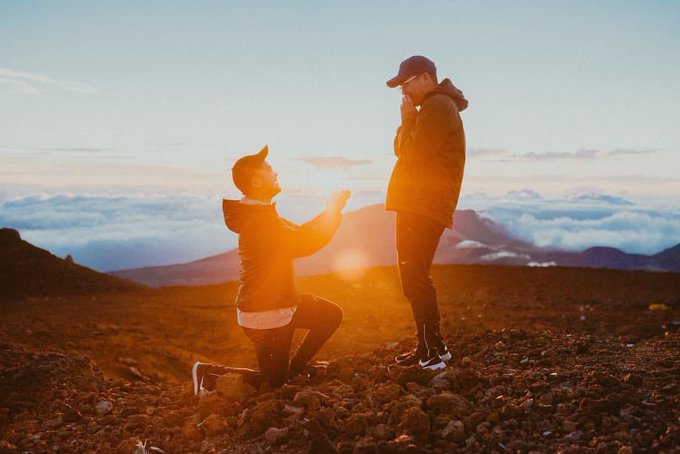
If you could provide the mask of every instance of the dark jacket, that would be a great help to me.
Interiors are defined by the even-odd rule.
[[[293,258],[314,254],[329,242],[340,224],[341,214],[325,211],[310,221],[302,225],[295,224],[279,216],[274,205],[255,205],[245,204],[235,200],[223,200],[223,210],[225,222],[228,228],[239,235],[239,254],[241,258],[241,280],[236,302],[238,309],[247,312],[255,312],[295,306],[298,299],[295,282]]]
[[[462,121],[459,112],[467,108],[468,102],[461,91],[456,88],[449,79],[444,79],[434,91],[428,94],[414,120],[406,121],[398,128],[394,143],[394,150],[397,158],[388,187],[386,209],[393,211],[404,211],[425,216],[431,218],[447,227],[451,227],[461,188],[465,162],[465,136]]]

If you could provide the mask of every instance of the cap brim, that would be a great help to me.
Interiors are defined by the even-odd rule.
[[[395,88],[399,86],[406,78],[403,76],[397,75],[391,79],[386,82],[387,86],[391,88]]]
[[[255,155],[259,158],[263,160],[265,160],[268,154],[268,145],[266,145]]]

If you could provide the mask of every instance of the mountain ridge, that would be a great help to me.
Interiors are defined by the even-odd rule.
[[[73,262],[69,255],[65,260],[55,256],[48,251],[37,247],[23,240],[17,230],[3,227],[0,231],[0,295],[5,297],[48,296],[57,296],[137,290],[146,287],[138,282],[131,282],[118,277],[96,271]]]
[[[680,244],[654,255],[629,254],[614,248],[595,247],[579,252],[542,248],[514,237],[502,226],[472,210],[457,210],[454,216],[454,228],[445,230],[434,260],[435,264],[489,264],[531,266],[558,266],[680,272]],[[329,245],[314,255],[296,260],[296,272],[300,276],[338,272],[343,272],[375,266],[396,264],[395,235],[394,231],[395,214],[384,210],[383,204],[375,204],[347,213],[337,233]],[[240,264],[237,250],[233,249],[227,252],[182,264],[138,268],[110,271],[109,274],[153,286],[216,284],[238,279]]]

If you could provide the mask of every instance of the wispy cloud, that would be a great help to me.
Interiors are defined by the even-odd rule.
[[[53,149],[56,151],[63,152],[86,153],[100,153],[114,151],[109,148],[87,147],[59,147]]]
[[[368,165],[374,162],[370,160],[354,160],[341,157],[307,157],[305,158],[298,158],[298,160],[311,165],[317,168],[326,169],[346,169],[353,166]]]
[[[466,151],[470,157],[504,157],[509,155],[508,151],[504,149],[495,148],[477,147],[471,147]]]
[[[45,75],[21,71],[5,68],[0,68],[0,82],[12,86],[12,93],[27,94],[38,93],[44,91],[46,87],[51,87],[66,91],[87,94],[97,93],[97,87],[87,84],[56,79]]]
[[[13,153],[28,158],[32,157],[32,153],[44,154],[73,153],[98,154],[116,151],[112,148],[99,147],[89,146],[84,146],[66,147],[62,146],[46,147],[31,147],[21,146],[23,147],[6,146],[0,145],[0,150],[9,154]],[[25,153],[29,151],[29,155]]]
[[[147,145],[157,147],[181,147],[187,145],[185,142],[148,142]]]
[[[507,156],[512,159],[527,161],[542,161],[565,160],[588,160],[603,159],[618,156],[638,156],[651,154],[660,152],[657,150],[643,149],[645,150],[625,149],[604,150],[596,149],[583,149],[572,152],[554,152],[517,154]]]
[[[0,84],[9,85],[9,90],[5,93],[16,94],[32,94],[39,93],[41,90],[31,85],[25,81],[8,78],[4,77],[0,77]]]
[[[94,151],[62,151],[60,156],[56,151],[34,151],[28,156],[24,153],[0,155],[0,178],[3,190],[10,186],[25,186],[39,191],[58,192],[71,192],[106,193],[125,190],[129,191],[160,192],[220,193],[227,183],[226,178],[222,173],[212,173],[177,167],[143,165],[126,162],[124,156]]]

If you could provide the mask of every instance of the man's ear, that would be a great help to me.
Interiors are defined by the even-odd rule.
[[[253,189],[259,189],[263,184],[261,177],[257,175],[253,175],[250,180],[250,187]]]

